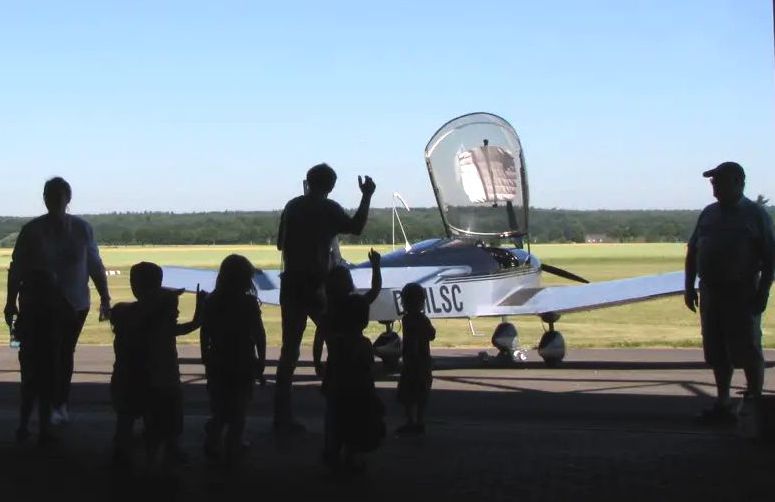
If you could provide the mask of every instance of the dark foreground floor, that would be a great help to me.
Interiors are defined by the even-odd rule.
[[[475,351],[437,351],[428,434],[422,438],[388,437],[383,447],[369,458],[367,471],[362,476],[339,478],[329,475],[320,463],[323,402],[308,364],[302,364],[294,397],[298,414],[311,430],[303,436],[275,437],[270,427],[272,383],[257,389],[247,431],[253,444],[245,464],[231,474],[205,463],[201,450],[202,426],[206,418],[207,402],[194,346],[180,349],[187,413],[183,445],[191,456],[189,464],[162,478],[151,477],[143,470],[138,443],[138,468],[131,473],[116,471],[109,466],[113,416],[109,407],[107,386],[113,354],[108,347],[79,347],[73,399],[73,423],[60,429],[62,444],[45,449],[13,443],[18,393],[18,367],[11,352],[0,349],[0,500],[388,500],[402,502],[406,500],[775,500],[775,448],[738,438],[733,429],[703,429],[692,424],[691,415],[709,403],[713,390],[710,373],[701,363],[701,353],[694,350],[581,350],[573,352],[561,368],[550,370],[533,361],[515,368],[481,368]],[[401,423],[401,411],[394,402],[395,375],[386,375],[378,382],[389,411],[388,424],[391,431]],[[768,370],[767,390],[775,390],[773,370]]]

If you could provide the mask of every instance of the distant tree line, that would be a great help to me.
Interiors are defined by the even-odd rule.
[[[167,212],[117,213],[84,216],[93,226],[99,243],[105,245],[175,245],[198,244],[275,244],[280,211],[258,211],[254,212],[215,212],[179,214]],[[687,240],[699,214],[698,210],[601,210],[583,211],[533,208],[530,212],[530,241],[537,243],[586,242],[591,236],[613,242],[683,242]],[[443,229],[438,208],[414,208],[409,212],[401,211],[400,215],[410,242],[441,236]],[[348,236],[342,239],[342,243],[391,243],[391,208],[372,208],[368,223],[361,236]],[[0,217],[0,247],[12,247],[20,227],[30,218]],[[766,206],[769,214],[775,218],[775,206]],[[396,223],[396,241],[402,241],[400,230]]]

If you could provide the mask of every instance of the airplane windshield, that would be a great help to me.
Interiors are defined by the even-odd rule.
[[[506,120],[486,112],[460,116],[441,127],[431,139],[425,149],[426,162],[439,206],[448,234],[464,237],[503,237],[522,236],[527,234],[528,195],[526,173],[522,149],[516,132]]]

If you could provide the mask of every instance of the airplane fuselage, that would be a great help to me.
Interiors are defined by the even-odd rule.
[[[402,249],[385,254],[382,258],[383,274],[399,269],[430,266],[439,267],[450,267],[449,272],[440,274],[432,282],[424,284],[426,295],[425,313],[430,317],[476,317],[483,314],[490,305],[497,305],[504,299],[523,288],[534,288],[540,285],[540,261],[523,249],[509,249],[487,246],[472,240],[442,238],[419,242],[406,251]],[[400,296],[400,288],[385,288],[372,306],[371,319],[376,320],[394,320],[404,314]],[[365,261],[354,268],[369,268],[370,264]]]

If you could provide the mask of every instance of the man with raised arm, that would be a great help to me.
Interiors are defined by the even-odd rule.
[[[299,349],[308,317],[317,323],[325,308],[325,280],[334,263],[332,248],[335,237],[340,234],[360,235],[367,221],[371,198],[376,187],[369,175],[362,179],[359,175],[358,182],[362,195],[359,207],[353,216],[349,216],[339,204],[327,198],[336,184],[336,174],[331,167],[324,163],[313,166],[307,173],[308,193],[293,199],[287,203],[281,215],[277,245],[282,252],[283,262],[280,297],[282,324],[282,347],[277,369],[274,420],[275,429],[281,432],[302,432],[305,426],[294,420],[291,407],[291,394],[292,378],[299,355]]]

